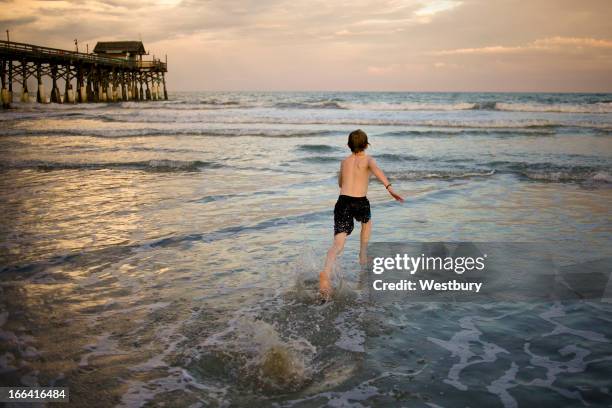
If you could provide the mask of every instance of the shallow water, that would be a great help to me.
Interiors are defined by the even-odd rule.
[[[349,131],[361,126],[370,136],[371,151],[396,188],[409,197],[403,206],[390,201],[381,185],[374,183],[369,192],[373,214],[373,241],[507,241],[548,243],[560,265],[611,257],[612,95],[514,94],[295,93],[184,93],[162,102],[77,105],[21,105],[0,114],[0,208],[1,212],[0,378],[4,384],[69,385],[72,402],[79,406],[191,405],[378,406],[608,406],[612,401],[609,379],[612,375],[612,305],[594,300],[541,303],[398,303],[382,306],[369,301],[363,273],[356,262],[357,236],[350,237],[338,269],[334,302],[316,305],[316,277],[332,234],[332,209],[337,195],[336,174]]]

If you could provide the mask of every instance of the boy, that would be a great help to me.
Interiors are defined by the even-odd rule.
[[[330,273],[338,254],[342,251],[347,236],[351,234],[354,226],[353,218],[361,223],[359,263],[363,265],[367,260],[366,256],[367,244],[370,236],[372,225],[369,201],[366,196],[371,171],[383,184],[389,193],[396,200],[401,202],[405,201],[401,196],[395,193],[383,172],[377,165],[374,159],[366,154],[365,150],[369,145],[366,133],[360,129],[350,132],[348,139],[348,146],[352,153],[341,162],[340,171],[338,177],[338,182],[340,189],[340,195],[334,209],[334,241],[327,254],[324,268],[320,275],[320,294],[323,301],[329,300],[331,295]]]

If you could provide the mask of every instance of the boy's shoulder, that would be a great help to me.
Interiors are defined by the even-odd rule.
[[[361,156],[361,158],[365,158],[369,161],[373,160],[373,157],[366,153],[365,152],[364,156]],[[352,158],[355,157],[353,154],[350,154],[346,156],[342,161],[343,162],[347,161],[347,160]]]
[[[360,157],[360,159],[365,159],[365,163],[366,162],[368,167],[370,167],[372,162],[374,161],[374,158],[371,156],[367,154],[363,155],[365,156]],[[352,154],[351,154],[347,156],[341,161],[341,166],[342,166],[350,160],[354,160],[355,158],[356,157]]]

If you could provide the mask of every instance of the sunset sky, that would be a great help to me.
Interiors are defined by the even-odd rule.
[[[97,40],[142,40],[148,51],[158,57],[168,54],[169,66],[168,82],[170,90],[318,90],[413,91],[561,91],[612,92],[612,4],[611,0],[463,0],[341,0],[222,0],[144,1],[140,0],[56,1],[0,0],[0,29],[10,29],[11,40],[68,49],[74,49],[74,39],[78,38],[81,51],[87,42],[91,51]]]

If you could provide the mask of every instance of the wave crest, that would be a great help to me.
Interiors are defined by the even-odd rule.
[[[120,162],[76,162],[72,163],[68,162],[54,162],[33,160],[27,161],[21,161],[5,162],[0,164],[0,168],[7,170],[10,169],[47,171],[68,170],[102,170],[106,169],[129,170],[136,170],[158,172],[183,172],[198,171],[204,168],[218,168],[224,166],[219,163],[208,161],[187,161],[163,159],[155,159],[146,161]]]
[[[273,107],[279,109],[347,109],[338,102],[333,100],[322,100],[324,101],[304,102],[279,102],[274,104]]]

